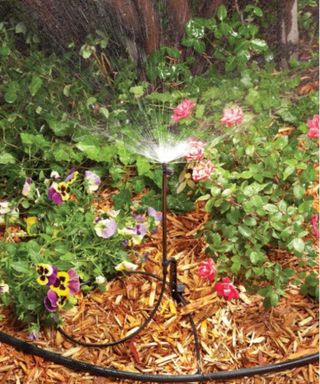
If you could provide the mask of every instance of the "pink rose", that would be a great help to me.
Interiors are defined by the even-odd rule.
[[[239,293],[236,288],[231,282],[229,278],[225,277],[227,278],[223,278],[221,282],[216,282],[213,288],[214,288],[218,295],[230,300],[239,298]]]
[[[211,161],[209,160],[204,160],[206,161],[201,161],[196,164],[192,171],[192,177],[194,181],[202,181],[207,179],[212,173],[214,169],[214,167]]]
[[[318,238],[320,237],[319,224],[318,225],[319,218],[318,214],[314,214],[311,219],[310,222],[312,227],[312,231],[314,235]]]
[[[174,110],[172,116],[171,116],[174,121],[174,122],[178,122],[181,119],[185,118],[189,116],[191,112],[191,109],[196,105],[193,103],[188,99],[184,99]]]
[[[186,160],[190,161],[191,160],[202,160],[204,156],[204,145],[206,144],[201,141],[195,139],[191,139],[189,142],[189,153],[185,156]]]
[[[209,279],[210,282],[214,281],[214,279],[216,272],[216,267],[214,262],[211,258],[207,258],[199,264],[199,266],[198,273],[201,278],[205,279]]]
[[[308,137],[311,138],[319,138],[319,115],[315,114],[312,119],[308,119],[307,123],[308,129],[309,127]]]
[[[235,107],[233,108],[225,108],[223,112],[223,116],[220,121],[227,126],[232,126],[237,123],[241,123],[244,117],[244,114],[241,108],[239,107]]]

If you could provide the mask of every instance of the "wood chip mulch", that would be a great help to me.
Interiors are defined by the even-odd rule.
[[[240,292],[240,299],[229,302],[217,296],[210,283],[198,278],[198,262],[206,258],[204,238],[194,236],[202,229],[207,217],[199,204],[197,211],[177,216],[170,213],[168,219],[169,239],[168,243],[169,255],[177,258],[179,281],[185,285],[186,306],[177,306],[167,291],[153,322],[131,341],[112,348],[87,348],[72,344],[64,339],[54,328],[44,328],[35,344],[68,357],[105,367],[136,372],[158,374],[194,374],[197,368],[193,336],[187,314],[192,314],[198,330],[201,344],[202,368],[203,372],[223,371],[274,363],[317,352],[319,344],[318,305],[313,299],[300,295],[299,289],[291,282],[277,307],[270,310],[264,309],[260,295],[249,295],[244,286],[235,282]],[[148,315],[156,302],[161,284],[154,279],[140,275],[128,275],[106,283],[106,292],[93,291],[86,295],[79,294],[79,305],[64,314],[64,330],[77,339],[93,343],[114,341],[131,333]],[[126,382],[78,373],[31,355],[26,355],[0,342],[0,383],[65,383],[74,384],[78,383],[97,384]],[[227,381],[230,383],[258,384],[267,383],[288,384],[317,383],[319,378],[317,364],[306,366],[275,374]],[[151,272],[161,276],[161,231],[159,230],[135,252],[132,260],[140,264],[140,270]],[[28,341],[28,334],[23,328],[19,328],[9,308],[1,308],[0,330]],[[288,265],[297,265],[296,257],[276,251],[271,256]]]

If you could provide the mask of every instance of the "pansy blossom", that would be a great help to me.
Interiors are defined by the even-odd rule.
[[[152,207],[148,207],[147,211],[149,216],[149,217],[153,217],[155,221],[155,224],[158,225],[162,220],[162,213],[161,211],[157,211]]]
[[[50,186],[48,190],[48,197],[54,204],[59,205],[63,203],[63,201],[66,201],[70,199],[70,184],[72,184],[76,179],[78,175],[78,171],[71,171],[64,181],[57,183],[58,182],[53,182]]]
[[[129,236],[131,237],[131,241],[129,241],[130,244],[130,242],[134,245],[142,244],[141,243],[144,237],[147,233],[147,229],[146,224],[138,222],[134,227],[127,227],[123,228],[118,231],[120,235]]]
[[[60,296],[55,292],[53,290],[49,290],[47,293],[47,294],[44,299],[44,305],[46,309],[50,312],[54,312],[61,308],[66,304],[67,300],[67,296]]]
[[[122,262],[115,266],[115,270],[118,271],[135,271],[138,267],[139,266],[135,264],[128,261],[122,261]]]
[[[117,229],[117,224],[115,220],[111,219],[105,219],[97,218],[96,221],[95,228],[96,235],[102,238],[107,239],[111,237],[116,233]]]
[[[92,193],[98,190],[101,180],[99,176],[93,172],[91,171],[85,171],[85,175],[84,178],[86,182],[86,186],[87,192],[91,194]]]
[[[56,293],[60,296],[68,296],[71,294],[77,293],[79,291],[80,285],[79,278],[75,272],[73,268],[67,272],[61,271],[57,273],[56,279],[52,285],[50,285],[50,289]]]
[[[22,191],[22,195],[26,197],[28,197],[30,194],[32,190],[32,188],[33,182],[31,177],[27,177],[25,180]]]
[[[70,296],[75,294],[79,292],[80,288],[80,281],[79,277],[74,268],[69,269],[68,272],[60,271],[54,266],[47,264],[42,263],[36,265],[36,269],[38,274],[37,282],[41,285],[46,285],[50,287],[44,300],[44,305],[48,311],[53,312],[64,306]]]
[[[9,285],[2,281],[0,283],[0,294],[10,293],[9,292]]]
[[[56,267],[49,264],[48,264],[41,263],[36,265],[36,270],[39,276],[38,276],[37,280],[38,284],[43,285],[52,285],[56,280],[57,275],[58,271]]]

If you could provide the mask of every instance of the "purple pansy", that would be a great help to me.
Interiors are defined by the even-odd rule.
[[[68,283],[69,293],[72,295],[80,291],[80,281],[79,277],[74,268],[72,268],[68,270],[68,274],[70,279]]]
[[[61,194],[54,188],[53,183],[52,185],[48,190],[48,196],[49,200],[51,200],[54,204],[58,205],[62,204],[63,200]]]
[[[133,216],[133,217],[136,223],[143,223],[145,222],[145,218],[144,215],[140,214],[136,214],[134,215]]]
[[[139,236],[144,236],[147,232],[147,228],[145,224],[143,223],[139,223],[139,225],[138,223],[134,229],[135,234]]]
[[[50,290],[47,292],[47,296],[44,299],[44,304],[46,309],[50,312],[55,312],[58,308],[58,296],[54,291]]]
[[[53,284],[56,280],[58,271],[57,267],[53,266],[52,267],[52,272],[50,276],[47,276],[48,280],[47,286],[48,284],[49,286]]]
[[[156,223],[157,224],[161,222],[162,220],[162,212],[158,211],[157,211],[152,207],[148,207],[148,210],[147,211],[149,216],[154,218]]]
[[[64,181],[66,182],[70,182],[69,183],[74,181],[76,178],[78,174],[78,172],[73,168],[67,176]]]
[[[105,239],[112,237],[115,233],[117,229],[117,224],[114,220],[110,219],[96,219],[95,230],[97,235]]]

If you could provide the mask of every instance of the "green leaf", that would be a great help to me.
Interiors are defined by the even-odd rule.
[[[112,150],[113,149],[109,146],[101,146],[84,142],[81,142],[76,144],[76,146],[80,151],[84,152],[89,159],[94,160],[100,162],[107,162],[111,161],[113,153]]]
[[[302,239],[298,238],[294,238],[296,239],[293,239],[289,245],[289,246],[293,247],[293,249],[299,253],[303,253],[305,247],[305,243]]]
[[[70,84],[68,84],[64,86],[63,91],[64,96],[69,97],[70,95],[70,90],[72,85]]]
[[[227,10],[225,6],[224,5],[220,5],[217,11],[217,16],[220,21],[226,20],[225,19],[227,16]]]
[[[252,232],[249,227],[248,227],[244,225],[240,225],[238,228],[238,230],[242,236],[247,237],[245,238],[250,238],[252,236]]]
[[[143,86],[139,85],[140,86],[135,86],[130,88],[129,91],[130,93],[135,94],[133,95],[137,98],[142,97],[144,93],[144,89]]]
[[[249,42],[251,43],[251,47],[257,51],[260,52],[264,51],[268,49],[268,46],[265,40],[259,39],[253,39]]]
[[[40,134],[36,134],[36,135],[25,133],[21,133],[20,135],[22,143],[26,145],[32,145],[36,147],[44,149],[48,147],[51,144]]]
[[[248,216],[243,219],[244,224],[246,224],[248,226],[256,226],[257,224],[257,222],[255,218],[250,216]]]
[[[263,262],[265,260],[265,256],[263,252],[253,251],[249,253],[250,260],[252,263],[253,264],[258,264],[259,262]]]
[[[16,26],[15,29],[15,33],[19,34],[20,33],[25,34],[26,32],[26,27],[24,23],[23,22],[19,22]]]
[[[3,47],[0,47],[0,55],[1,57],[5,57],[9,56],[10,52],[11,52],[9,47],[5,46],[1,46]]]
[[[268,212],[271,213],[275,213],[279,211],[278,207],[276,205],[272,204],[267,204],[263,206],[263,209]]]
[[[46,119],[50,129],[58,136],[64,136],[70,133],[70,127],[69,123],[64,121],[60,121],[52,117],[50,117]]]
[[[149,162],[144,158],[143,157],[139,157],[136,162],[136,164],[139,177],[140,176],[146,175],[150,173],[151,166]]]
[[[289,176],[295,172],[295,167],[290,165],[291,166],[287,166],[284,171],[283,174],[283,180],[286,180]]]
[[[38,92],[42,85],[42,83],[43,83],[41,78],[37,76],[33,76],[31,82],[28,87],[28,88],[30,92],[31,96],[35,96],[37,92]]]
[[[267,295],[269,296],[266,296],[263,303],[266,309],[270,309],[272,307],[276,306],[278,304],[279,300],[279,295],[277,293],[273,292],[272,292]]]
[[[236,255],[231,258],[232,261],[231,270],[233,273],[238,273],[240,271],[242,263],[241,264],[241,260],[240,256]]]
[[[7,152],[1,152],[0,155],[0,164],[4,164],[4,165],[8,164],[12,164],[16,163],[16,160],[14,156]]]
[[[19,90],[19,86],[18,82],[14,81],[11,81],[9,84],[7,89],[4,95],[4,98],[6,102],[11,104],[15,102],[17,98],[17,94]]]
[[[101,107],[99,111],[107,120],[109,116],[109,112],[107,108],[103,107]]]
[[[25,274],[30,273],[30,266],[28,262],[22,261],[17,261],[15,262],[11,262],[10,267],[14,269],[15,271],[20,272]]]
[[[299,200],[303,198],[305,192],[305,188],[298,184],[297,184],[293,187],[293,191],[295,198]]]
[[[206,106],[202,104],[198,104],[196,108],[196,112],[195,114],[196,118],[200,119],[201,118],[202,118],[204,113],[205,107]]]

